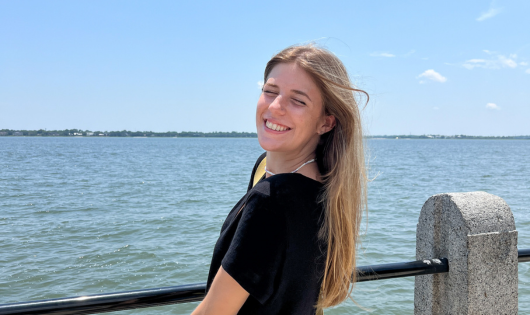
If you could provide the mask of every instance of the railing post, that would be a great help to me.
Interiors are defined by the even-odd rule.
[[[416,276],[415,283],[414,314],[518,314],[518,266],[517,233],[512,212],[502,198],[483,192],[472,192],[470,193],[452,193],[435,195],[429,198],[422,208],[417,228],[416,243],[416,260],[429,259],[433,257],[447,258],[449,262],[449,272],[444,274]]]

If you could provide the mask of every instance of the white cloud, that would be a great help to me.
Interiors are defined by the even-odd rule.
[[[439,110],[439,107],[433,107],[433,110]]]
[[[527,66],[529,64],[526,62],[520,62],[519,65],[523,66]]]
[[[493,8],[493,2],[490,6],[489,10],[485,12],[482,12],[481,14],[476,20],[480,22],[493,17],[500,13],[502,9],[503,8]]]
[[[500,63],[504,66],[508,67],[513,68],[517,67],[517,63],[512,59],[504,57],[505,56],[500,55],[499,58]],[[517,57],[514,55],[510,55],[510,57],[515,58]],[[515,57],[512,57],[513,56]]]
[[[443,77],[443,76],[432,69],[428,69],[430,70],[427,70],[418,76],[418,78],[422,78],[423,77],[430,80],[442,83],[447,81],[447,78]],[[420,81],[420,83],[425,83],[422,81]]]
[[[527,74],[530,74],[530,68],[525,71]]]
[[[416,52],[413,48],[413,50],[411,50],[402,56],[407,57],[408,57],[415,53]]]
[[[486,106],[486,108],[494,110],[500,110],[500,107],[498,106],[494,103],[487,103]]]
[[[261,90],[263,88],[264,82],[261,80],[257,82],[258,88]]]
[[[384,52],[378,53],[380,52],[373,52],[375,53],[371,53],[370,56],[377,57],[395,57],[395,55],[390,53]]]
[[[504,55],[499,54],[495,52],[484,50],[484,52],[491,56],[490,59],[471,59],[466,61],[461,65],[465,68],[471,70],[475,68],[495,69],[506,68],[516,68],[518,65],[516,61],[518,55],[514,54],[511,54],[507,57]]]

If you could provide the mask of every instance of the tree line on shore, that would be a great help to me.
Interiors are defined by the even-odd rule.
[[[530,140],[530,135],[510,136],[481,136],[459,135],[376,135],[367,137],[373,139],[377,138],[392,139],[498,139],[502,140],[519,139],[523,139]]]
[[[79,136],[104,137],[226,137],[249,138],[257,138],[256,132],[209,132],[187,131],[179,132],[173,131],[163,132],[141,131],[130,131],[126,130],[118,131],[95,131],[75,129],[55,130],[22,130],[0,129],[0,136],[54,136],[58,137]],[[404,139],[508,139],[525,139],[530,140],[530,135],[512,136],[491,136],[445,135],[370,135],[365,138]]]
[[[257,133],[245,132],[198,132],[186,131],[180,132],[172,131],[164,132],[142,131],[130,131],[126,130],[118,131],[95,131],[74,129],[56,130],[20,130],[0,129],[0,136],[55,136],[64,137],[73,136],[112,137],[236,137],[253,138],[257,137]]]

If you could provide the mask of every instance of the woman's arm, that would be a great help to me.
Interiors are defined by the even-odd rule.
[[[210,290],[204,299],[194,311],[191,315],[208,315],[212,314],[221,315],[236,315],[250,294],[239,285],[240,284],[231,277],[221,266],[213,280]]]

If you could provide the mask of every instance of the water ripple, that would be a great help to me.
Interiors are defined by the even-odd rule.
[[[253,163],[262,151],[255,139],[224,139],[46,138],[0,138],[0,236],[0,303],[23,301],[202,282],[206,279],[214,243],[226,214],[244,193]],[[415,231],[420,209],[429,196],[439,193],[483,190],[504,198],[514,212],[521,248],[530,248],[530,160],[522,158],[530,155],[530,141],[448,140],[373,140],[368,142],[370,149],[370,176],[375,179],[370,183],[368,229],[363,236],[358,262],[362,265],[415,260]],[[325,314],[409,314],[413,312],[413,278],[358,283],[353,297],[361,306],[373,312],[369,312],[348,301]],[[519,312],[530,313],[530,264],[519,264]],[[122,312],[116,314],[189,314],[197,303]]]

